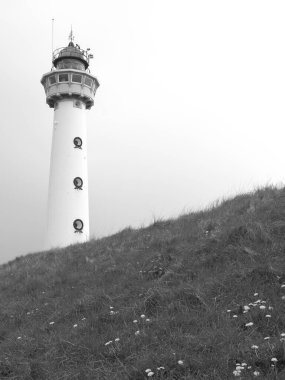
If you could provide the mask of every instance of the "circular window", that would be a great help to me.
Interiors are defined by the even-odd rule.
[[[75,179],[74,177],[73,183],[75,187],[75,189],[79,189],[82,190],[83,182],[82,178],[78,177],[76,177]]]
[[[83,228],[83,221],[80,219],[76,219],[75,221],[74,219],[73,226],[75,230],[75,232],[82,232]]]
[[[82,144],[82,139],[79,137],[75,137],[73,141],[75,149],[76,148],[80,148],[81,150]]]
[[[81,102],[78,100],[76,100],[75,103],[75,107],[80,108],[81,108]]]

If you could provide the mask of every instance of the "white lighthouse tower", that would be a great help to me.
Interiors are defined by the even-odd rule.
[[[47,103],[54,111],[52,149],[51,154],[48,203],[48,214],[46,244],[46,249],[57,247],[63,247],[74,243],[85,242],[89,239],[89,212],[87,158],[87,145],[86,112],[94,105],[94,97],[99,84],[98,80],[90,74],[89,65],[89,59],[93,57],[87,48],[86,52],[73,42],[73,36],[71,31],[69,46],[54,51],[52,60],[53,66],[50,72],[44,74],[41,80],[45,90]]]

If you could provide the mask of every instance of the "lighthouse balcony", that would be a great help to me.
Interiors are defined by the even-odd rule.
[[[50,107],[54,108],[56,101],[62,98],[71,97],[78,98],[85,102],[87,110],[93,106],[94,102],[94,98],[96,91],[99,86],[99,82],[95,77],[88,73],[77,70],[56,70],[46,74],[42,78],[41,82],[45,89],[46,96],[46,100]]]

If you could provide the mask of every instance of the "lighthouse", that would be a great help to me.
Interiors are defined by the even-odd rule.
[[[47,104],[54,109],[52,146],[51,153],[48,200],[48,208],[46,242],[46,249],[58,247],[64,247],[72,244],[86,242],[89,238],[89,211],[88,188],[87,145],[86,112],[91,109],[94,103],[94,97],[99,84],[95,76],[91,75],[89,68],[89,60],[94,57],[90,54],[90,49],[82,50],[79,45],[74,43],[74,38],[71,31],[68,46],[54,50],[52,57],[52,70],[42,76],[41,82],[45,90]]]

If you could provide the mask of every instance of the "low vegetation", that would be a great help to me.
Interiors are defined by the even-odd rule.
[[[0,379],[51,380],[85,380],[204,379],[285,379],[285,189],[268,187],[249,194],[244,194],[222,202],[204,211],[184,215],[175,220],[157,221],[148,227],[136,230],[130,228],[110,237],[61,249],[21,257],[0,267]]]

